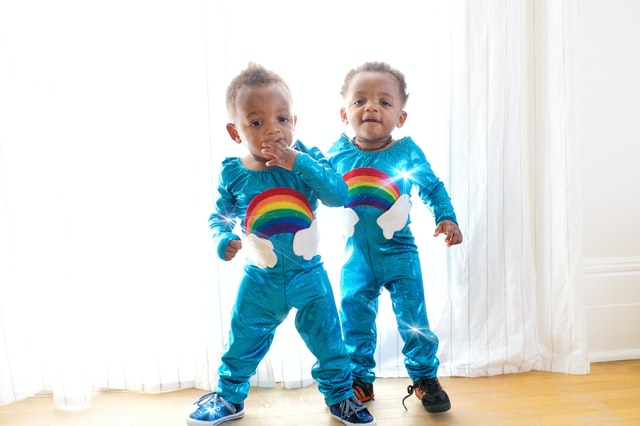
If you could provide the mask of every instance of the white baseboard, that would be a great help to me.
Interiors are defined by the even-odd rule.
[[[591,363],[627,360],[631,360],[640,359],[640,348],[633,348],[635,349],[610,351],[590,352],[589,355],[589,359]]]
[[[608,258],[584,258],[584,272],[585,276],[621,274],[640,274],[640,257],[612,257]]]
[[[585,291],[585,308],[587,312],[587,328],[589,355],[591,362],[602,362],[635,359],[640,359],[640,335],[637,328],[640,323],[640,257],[585,258],[584,267]]]

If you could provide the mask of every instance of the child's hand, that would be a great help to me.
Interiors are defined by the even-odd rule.
[[[436,228],[434,234],[434,238],[441,234],[445,234],[446,236],[444,240],[448,247],[461,243],[463,239],[462,234],[459,228],[455,223],[451,221],[445,220],[438,224]]]
[[[292,170],[298,151],[292,148],[283,140],[272,143],[262,145],[262,153],[266,158],[273,158],[265,163],[266,167],[271,167],[275,166],[284,168],[288,170]]]
[[[235,240],[231,240],[227,246],[225,253],[225,260],[228,261],[232,260],[236,255],[238,251],[242,248],[242,241],[238,239],[233,239]]]

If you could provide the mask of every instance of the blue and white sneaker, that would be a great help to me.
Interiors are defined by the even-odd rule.
[[[368,425],[372,426],[376,424],[375,418],[370,413],[365,405],[357,399],[358,398],[354,396],[345,400],[344,400],[337,404],[332,405],[328,408],[332,417],[346,425]]]
[[[190,426],[215,426],[227,421],[237,419],[241,417],[245,414],[244,409],[244,403],[235,404],[228,401],[218,394],[214,392],[203,396],[193,404],[198,405],[197,409],[188,416],[186,423]]]

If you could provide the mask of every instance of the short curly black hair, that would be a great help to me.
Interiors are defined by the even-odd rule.
[[[239,93],[242,89],[250,87],[262,87],[272,85],[277,85],[283,88],[289,96],[289,100],[293,102],[291,91],[289,87],[282,77],[276,73],[256,63],[250,62],[246,68],[231,81],[227,88],[226,95],[226,106],[229,117],[234,118],[236,111],[236,101]]]
[[[351,70],[346,74],[340,94],[344,97],[352,80],[357,74],[365,72],[373,72],[386,73],[390,75],[398,82],[401,96],[402,106],[405,106],[409,96],[407,90],[407,86],[404,74],[403,73],[384,62],[374,61],[367,62]]]

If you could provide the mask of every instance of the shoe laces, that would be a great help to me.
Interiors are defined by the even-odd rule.
[[[236,413],[237,411],[236,407],[231,403],[218,394],[214,392],[203,395],[193,404],[195,405],[202,406],[209,403],[214,406],[221,404],[225,406],[231,413]]]
[[[407,408],[405,404],[405,400],[410,397],[414,393],[415,389],[419,389],[423,390],[426,394],[440,391],[442,389],[436,377],[431,379],[420,379],[415,383],[407,387],[408,394],[403,398],[402,403],[406,412]]]
[[[362,403],[354,396],[345,400],[340,403],[340,410],[341,418],[347,418],[354,414],[357,416],[357,413],[366,409],[366,406]]]

